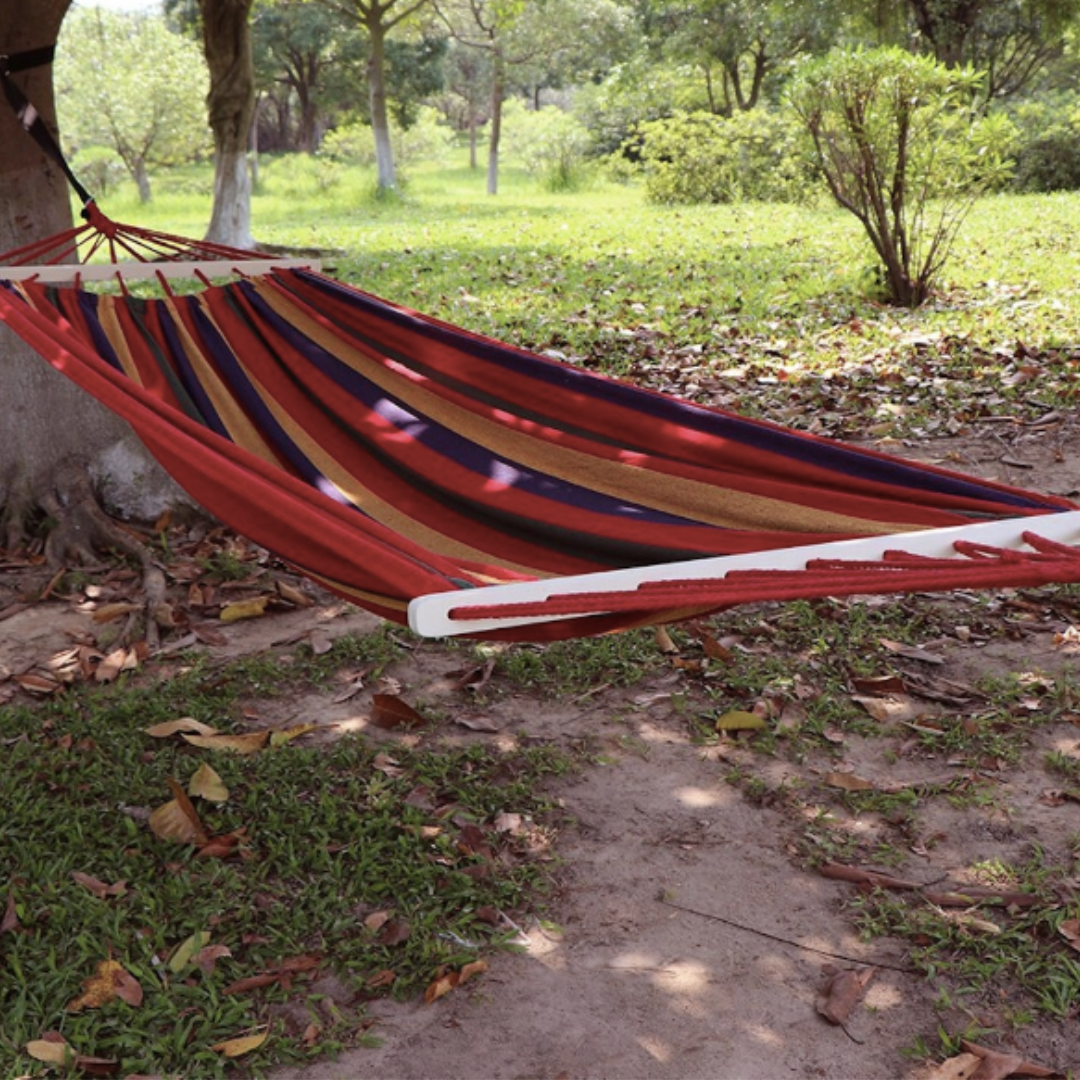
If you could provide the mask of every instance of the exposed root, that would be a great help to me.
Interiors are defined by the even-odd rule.
[[[155,614],[165,600],[166,578],[146,547],[104,513],[98,501],[85,463],[75,459],[68,459],[59,465],[48,488],[37,493],[36,504],[51,518],[51,527],[45,540],[44,553],[48,566],[54,570],[69,566],[103,569],[102,556],[111,551],[129,557],[137,562],[141,569],[145,603],[146,640],[151,649],[157,648],[160,640]],[[125,629],[125,635],[134,630],[134,621]],[[24,508],[20,511],[22,521],[26,521]]]

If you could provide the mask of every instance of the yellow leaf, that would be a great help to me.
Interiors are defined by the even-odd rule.
[[[135,1007],[142,1003],[143,993],[141,986],[117,961],[109,959],[99,962],[96,975],[82,981],[83,993],[67,1005],[67,1012],[77,1012],[87,1008],[98,1008],[117,997]]]
[[[62,1068],[67,1068],[74,1063],[75,1054],[71,1046],[61,1039],[57,1041],[53,1039],[38,1039],[29,1041],[25,1047],[26,1053],[31,1057],[46,1064]]]
[[[219,803],[227,801],[229,797],[229,791],[218,773],[208,764],[202,763],[193,775],[189,783],[188,794],[194,797],[200,797],[210,802]]]
[[[836,772],[831,772],[825,776],[825,781],[829,786],[852,792],[870,790],[874,789],[874,784],[870,781],[850,773]]]
[[[224,735],[218,734],[210,736],[193,735],[183,734],[182,737],[189,743],[202,749],[225,750],[243,754],[251,754],[263,749],[269,738],[269,731],[257,731],[238,735]]]
[[[283,745],[312,731],[317,729],[318,725],[313,723],[305,723],[291,728],[275,731],[270,734],[270,746],[276,746]]]
[[[721,731],[759,730],[767,727],[767,721],[756,713],[742,710],[733,710],[723,714],[716,722],[716,730]]]
[[[238,621],[244,619],[260,617],[265,614],[269,596],[260,596],[236,601],[225,605],[221,611],[219,617],[221,621],[226,622]]]
[[[194,959],[196,955],[209,943],[210,937],[209,931],[198,931],[181,943],[170,958],[167,965],[174,974],[180,974]]]
[[[211,1049],[222,1054],[228,1058],[234,1058],[250,1052],[261,1046],[268,1037],[268,1032],[264,1031],[257,1034],[234,1038],[212,1045]]]
[[[186,717],[175,720],[161,723],[145,729],[145,733],[155,737],[165,738],[177,733],[188,732],[208,736],[212,736],[218,734],[217,730],[210,726],[190,717]]]

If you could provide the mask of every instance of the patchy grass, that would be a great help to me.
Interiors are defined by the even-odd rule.
[[[242,1059],[251,1067],[330,1052],[366,1039],[365,1000],[389,993],[410,997],[506,945],[522,912],[533,908],[545,892],[548,804],[542,792],[545,779],[572,766],[568,756],[542,744],[503,753],[482,747],[427,749],[403,741],[378,748],[369,740],[347,736],[314,748],[292,739],[250,755],[194,748],[180,737],[152,738],[146,728],[187,715],[229,734],[247,731],[242,703],[326,681],[344,665],[385,662],[389,635],[339,641],[325,657],[301,647],[289,662],[254,659],[225,665],[200,664],[152,684],[74,689],[44,704],[0,710],[5,766],[0,781],[0,863],[6,868],[0,941],[0,1072],[16,1076],[35,1069],[24,1048],[49,1031],[59,1032],[76,1053],[114,1061],[110,1073],[225,1076],[231,1063],[215,1046],[252,1033],[268,1033],[267,1042]],[[149,815],[171,799],[170,781],[185,789],[201,764],[211,765],[229,791],[221,804],[192,797],[205,836],[227,841],[219,856],[202,840],[186,843],[161,838]],[[141,1004],[115,997],[98,1007],[72,1008],[101,962],[112,960],[141,987]],[[495,825],[503,812],[520,816],[513,830]]]

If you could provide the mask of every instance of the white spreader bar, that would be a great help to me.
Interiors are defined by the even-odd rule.
[[[150,280],[164,277],[168,279],[197,278],[200,274],[208,278],[236,275],[259,276],[276,269],[300,268],[318,271],[322,268],[320,259],[296,258],[284,258],[187,261],[183,260],[135,261],[122,263],[54,264],[0,267],[0,280],[16,281],[35,280],[47,284],[68,284],[75,281]]]
[[[576,593],[632,591],[643,583],[695,579],[718,579],[735,570],[804,570],[809,561],[826,558],[880,561],[887,551],[900,549],[909,554],[938,558],[957,557],[953,544],[962,540],[1016,550],[1030,550],[1022,538],[1025,531],[1064,544],[1080,545],[1080,510],[855,539],[737,555],[717,557],[428,594],[410,601],[408,612],[409,628],[427,638],[479,633],[550,621],[566,615],[510,616],[503,618],[468,619],[466,608],[492,605],[541,602],[551,597]],[[451,619],[449,613],[456,609],[459,617]]]

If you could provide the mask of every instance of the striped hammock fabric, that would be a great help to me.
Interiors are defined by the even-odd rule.
[[[944,527],[1076,509],[1072,503],[760,422],[641,389],[473,334],[304,269],[279,270],[205,288],[193,295],[143,299],[23,281],[0,281],[0,317],[53,365],[125,419],[168,472],[210,513],[347,599],[399,623],[413,597],[487,585]],[[690,590],[630,609],[527,626],[492,636],[546,641],[686,617],[712,608]]]

